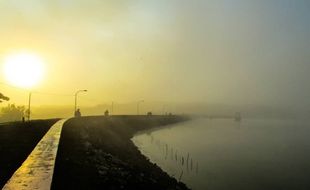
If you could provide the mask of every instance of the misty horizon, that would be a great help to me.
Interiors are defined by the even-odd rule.
[[[0,152],[0,185],[4,190],[19,189],[93,189],[204,190],[257,190],[310,189],[310,146],[309,135],[310,99],[310,0],[112,0],[5,0],[0,2]]]
[[[28,100],[28,91],[53,93],[57,95],[34,94],[32,102],[34,106],[51,104],[68,105],[73,101],[71,96],[78,89],[89,89],[88,93],[81,96],[80,103],[85,106],[93,106],[109,100],[120,102],[138,101],[142,99],[172,102],[236,105],[265,105],[273,107],[294,107],[305,110],[309,107],[310,90],[307,84],[310,69],[309,58],[309,36],[310,26],[309,21],[309,1],[261,1],[249,2],[244,0],[228,1],[154,1],[125,1],[120,2],[79,1],[38,1],[34,0],[25,2],[16,0],[1,2],[0,24],[2,24],[0,52],[2,61],[6,54],[23,50],[37,53],[45,63],[45,75],[39,84],[30,89],[15,89],[3,84],[9,84],[1,74],[1,92],[10,97],[10,102],[19,105],[26,105]]]
[[[244,106],[236,105],[213,104],[193,103],[172,103],[153,101],[149,102],[145,102],[140,105],[140,110],[139,114],[145,115],[150,112],[155,115],[175,114],[180,115],[202,116],[209,117],[233,117],[236,112],[240,112],[243,118],[278,119],[307,119],[310,111],[309,109],[300,109],[292,107],[279,106],[257,105],[242,105]],[[111,115],[137,115],[137,102],[121,102],[123,103],[114,102],[113,111],[112,110],[112,104],[110,103],[94,105],[90,106],[84,105],[77,107],[80,109],[83,116],[99,115],[103,115],[107,109]],[[73,105],[41,105],[39,106],[32,106],[32,118],[35,119],[60,118],[65,118],[72,117],[74,109]],[[7,106],[4,103],[2,107]],[[1,113],[0,115],[0,122],[1,120]],[[20,118],[16,119],[20,121]]]

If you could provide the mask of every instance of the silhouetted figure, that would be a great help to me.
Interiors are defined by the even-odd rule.
[[[75,117],[81,117],[81,114],[80,109],[77,109],[75,112]]]
[[[25,117],[23,115],[22,120],[23,124],[25,121]]]
[[[104,113],[105,116],[109,116],[109,111],[107,109]]]

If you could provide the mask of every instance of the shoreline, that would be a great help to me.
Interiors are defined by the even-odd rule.
[[[183,121],[175,123],[173,123],[161,126],[155,127],[148,129],[143,129],[138,131],[134,133],[132,138],[136,135],[145,134],[143,133],[148,133],[163,129],[167,128],[171,128],[176,126],[173,126],[179,123],[182,123],[189,122],[193,120],[196,120],[194,119],[186,116],[187,119]]]
[[[148,158],[141,153],[137,146],[130,140],[136,133],[143,130],[165,126],[172,124],[189,120],[189,117],[179,116],[110,116],[106,117],[102,116],[90,116],[71,119],[65,123],[60,141],[52,185],[52,189],[155,189],[188,189],[185,184],[179,182],[174,178],[170,176],[158,166],[150,162]]]

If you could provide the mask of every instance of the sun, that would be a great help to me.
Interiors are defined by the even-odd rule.
[[[44,73],[44,65],[42,60],[38,55],[31,53],[19,53],[15,54],[12,54],[7,56],[4,61],[4,75],[7,81],[12,85],[24,88],[30,88],[36,85],[42,80]]]

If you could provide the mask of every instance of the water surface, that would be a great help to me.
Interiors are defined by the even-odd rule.
[[[157,164],[170,175],[187,184],[190,188],[203,190],[207,189],[216,190],[228,189],[233,190],[240,190],[244,189],[249,190],[276,189],[310,189],[310,182],[309,178],[310,174],[310,127],[307,121],[285,120],[243,120],[239,123],[229,119],[199,119],[181,123],[167,127],[138,134],[132,140],[144,154],[153,162]]]

